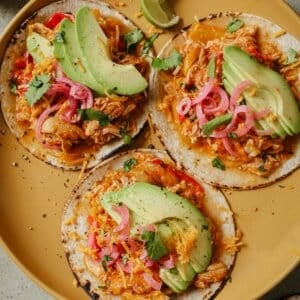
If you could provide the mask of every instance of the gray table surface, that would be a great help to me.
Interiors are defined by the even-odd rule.
[[[19,300],[48,300],[54,299],[34,283],[25,275],[18,268],[11,260],[4,250],[0,246],[0,300],[8,299]],[[268,293],[261,298],[264,300],[273,300],[282,299],[285,297],[295,294],[300,294],[300,267],[298,267],[286,278]],[[0,34],[8,22],[25,3],[25,0],[0,0]],[[300,14],[300,0],[288,0],[287,2]]]

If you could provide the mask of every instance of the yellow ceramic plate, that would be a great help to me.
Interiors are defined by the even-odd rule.
[[[29,274],[49,292],[59,299],[88,299],[83,291],[73,286],[73,277],[69,269],[60,244],[60,223],[64,203],[78,179],[78,172],[65,172],[55,169],[36,159],[21,147],[1,119],[0,128],[0,235],[7,249],[27,274]],[[282,278],[300,261],[300,221],[299,217],[300,205],[299,197],[300,191],[299,185],[300,175],[299,169],[286,179],[270,187],[254,191],[236,192],[225,191],[235,213],[238,227],[243,231],[245,246],[239,254],[230,280],[218,296],[217,299],[255,299],[267,291]],[[183,25],[191,23],[195,16],[204,17],[210,13],[228,10],[249,12],[262,16],[278,24],[295,36],[300,39],[300,20],[284,2],[279,0],[262,0],[258,1],[248,0],[214,0],[206,1],[178,0],[173,2],[176,13],[182,17]],[[7,42],[18,24],[38,8],[50,2],[49,0],[37,0],[29,3],[15,18],[1,38],[0,57],[2,56]],[[137,23],[146,33],[150,26],[145,19],[134,17],[139,10],[137,0],[122,0],[127,6],[118,8]],[[156,44],[157,50],[174,34],[170,32],[161,36]],[[150,141],[145,139],[144,134],[139,145],[147,145]],[[122,1],[109,1],[114,5]]]

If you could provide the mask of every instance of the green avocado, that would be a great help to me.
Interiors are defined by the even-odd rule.
[[[112,61],[108,52],[104,38],[105,35],[100,27],[91,11],[88,7],[84,7],[77,12],[75,23],[77,37],[82,55],[86,65],[93,75],[97,82],[101,85],[108,91],[123,95],[132,95],[144,91],[147,86],[147,82],[143,76],[139,72],[134,65],[121,65]]]
[[[43,60],[48,57],[52,57],[53,55],[53,47],[50,41],[41,35],[35,32],[33,32],[27,37],[26,42],[26,46],[29,53],[32,57],[35,63],[39,63]]]
[[[70,20],[66,18],[61,23],[59,27],[58,34],[62,36],[62,39],[54,39],[54,54],[60,65],[64,73],[70,78],[74,81],[84,84],[95,91],[100,94],[104,94],[104,89],[101,84],[96,81],[84,62],[84,60],[81,55],[81,53],[78,42],[76,37],[75,26]]]
[[[234,87],[244,80],[250,80],[256,90],[255,95],[251,95],[250,89],[244,91],[243,95],[247,103],[253,111],[258,112],[264,109],[269,109],[272,115],[256,122],[264,129],[270,129],[280,136],[283,137],[287,135],[297,135],[300,131],[300,116],[299,107],[289,85],[281,75],[275,71],[261,64],[255,59],[239,48],[235,46],[224,46],[223,82],[226,89],[229,93],[233,92]]]
[[[171,288],[176,292],[184,291],[196,274],[203,271],[209,265],[212,255],[212,249],[211,236],[206,218],[201,214],[199,210],[186,199],[163,188],[150,184],[142,182],[137,182],[121,189],[118,191],[105,194],[100,201],[102,206],[116,222],[120,222],[120,216],[112,207],[121,203],[127,206],[130,211],[131,227],[131,235],[136,234],[136,230],[138,225],[156,224],[159,234],[165,243],[174,233],[179,234],[183,233],[188,227],[193,226],[198,232],[198,237],[195,247],[191,253],[190,262],[182,266],[178,262],[175,269],[177,274],[173,274],[161,267],[162,280]]]

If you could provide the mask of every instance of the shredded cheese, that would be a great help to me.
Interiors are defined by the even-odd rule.
[[[277,38],[285,34],[286,32],[286,31],[282,29],[274,33],[274,37]]]
[[[83,177],[83,176],[88,164],[88,160],[87,159],[83,161],[81,170],[78,177],[78,181],[80,181]]]
[[[124,273],[119,264],[120,263],[116,263],[117,266],[121,276],[123,283],[124,289],[127,289],[127,284],[126,279]]]

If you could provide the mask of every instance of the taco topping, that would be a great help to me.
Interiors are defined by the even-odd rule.
[[[120,295],[125,299],[166,299],[173,293],[180,293],[191,287],[203,289],[214,283],[223,281],[228,275],[229,270],[227,265],[222,260],[227,243],[221,229],[222,224],[218,224],[210,214],[206,202],[204,191],[200,184],[181,170],[151,154],[137,153],[123,163],[126,168],[109,172],[88,191],[82,197],[76,208],[74,215],[77,220],[83,215],[87,215],[87,224],[86,237],[82,238],[77,248],[83,253],[87,268],[99,281],[105,294]]]
[[[100,10],[93,10],[87,7],[83,7],[74,15],[62,12],[55,13],[44,23],[32,22],[27,25],[26,42],[26,48],[21,56],[16,58],[10,80],[11,92],[15,95],[16,121],[22,128],[26,128],[26,135],[36,139],[43,148],[55,150],[55,156],[61,156],[63,161],[72,164],[85,159],[89,154],[94,154],[103,146],[117,139],[122,140],[126,144],[131,143],[131,136],[136,134],[137,127],[136,120],[143,112],[146,97],[145,93],[149,68],[148,62],[142,55],[142,48],[139,43],[144,39],[143,33],[138,29],[133,30],[124,25],[120,19],[101,14]],[[148,51],[151,46],[148,42]]]
[[[164,70],[160,76],[164,83],[164,95],[159,104],[159,109],[165,113],[169,122],[175,123],[184,143],[188,143],[195,149],[209,154],[212,158],[218,156],[218,161],[222,161],[222,169],[220,163],[216,164],[216,160],[212,161],[213,166],[223,170],[227,167],[235,167],[257,175],[267,177],[279,167],[293,152],[292,139],[288,136],[294,136],[300,133],[299,90],[299,66],[293,66],[285,69],[286,60],[290,64],[298,63],[298,53],[293,49],[284,54],[274,45],[261,38],[258,26],[248,25],[236,17],[228,25],[226,30],[212,25],[197,23],[192,25],[188,30],[185,36],[185,40],[181,46],[176,46],[171,55],[165,59],[160,59],[159,62],[167,60],[175,53],[181,57],[182,61],[179,66],[171,65],[165,68],[154,65],[159,70]]]

